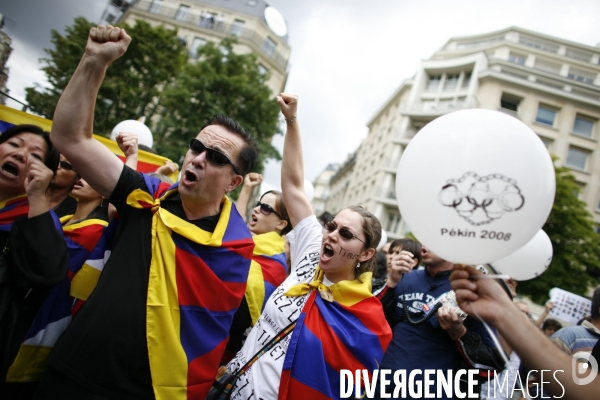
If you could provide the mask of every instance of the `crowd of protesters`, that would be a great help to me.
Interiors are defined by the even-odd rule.
[[[0,399],[201,399],[227,395],[234,399],[340,398],[340,370],[445,371],[478,370],[477,386],[482,399],[508,399],[548,394],[569,399],[593,399],[600,388],[600,377],[583,386],[570,378],[580,364],[570,362],[576,354],[600,353],[600,287],[593,294],[590,321],[565,329],[557,320],[546,318],[553,306],[550,301],[535,322],[524,303],[512,301],[516,294],[514,280],[500,284],[492,279],[474,279],[482,270],[453,264],[412,239],[394,240],[377,252],[383,231],[377,217],[360,206],[347,207],[321,226],[304,191],[303,157],[298,115],[298,96],[282,93],[276,99],[286,124],[280,191],[265,191],[245,220],[246,209],[263,177],[251,171],[258,159],[258,148],[250,134],[231,118],[219,115],[210,120],[191,141],[176,184],[162,176],[179,168],[171,162],[155,174],[136,173],[138,147],[136,135],[122,131],[116,139],[126,158],[125,164],[92,137],[95,100],[108,66],[126,51],[131,38],[120,28],[98,26],[90,31],[85,54],[58,102],[51,134],[34,125],[16,125],[0,135]],[[396,383],[377,387],[374,398],[386,398],[397,389]],[[540,388],[539,370],[561,371]],[[492,392],[494,379],[508,382],[507,388]],[[242,185],[236,205],[226,194]],[[429,382],[422,374],[410,383],[422,387]],[[434,386],[430,390],[441,398],[452,398]],[[461,392],[467,392],[467,380],[460,380]]]

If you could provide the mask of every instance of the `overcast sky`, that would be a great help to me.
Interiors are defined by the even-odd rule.
[[[292,50],[286,91],[298,94],[300,99],[298,116],[303,134],[306,178],[313,180],[330,162],[342,162],[367,135],[366,124],[403,81],[413,76],[422,60],[427,59],[451,37],[484,33],[502,29],[512,25],[592,46],[600,42],[600,1],[596,0],[458,0],[454,1],[440,0],[302,0],[266,0],[282,13],[288,22],[289,40]],[[77,15],[98,22],[108,0],[1,0],[0,11],[7,19],[4,31],[11,36],[13,50],[8,63],[10,69],[8,86],[13,97],[24,100],[24,88],[44,81],[44,75],[39,69],[38,58],[46,56],[42,49],[50,47],[50,28],[64,32],[64,26],[71,24]],[[266,183],[274,187],[279,187],[279,163],[269,163],[265,172]],[[283,140],[278,136],[273,142],[280,150]]]

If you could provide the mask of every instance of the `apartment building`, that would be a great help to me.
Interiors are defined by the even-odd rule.
[[[396,169],[404,149],[421,128],[434,119],[451,111],[469,108],[481,108],[502,111],[519,119],[536,132],[550,152],[558,157],[558,164],[570,168],[580,188],[578,195],[585,203],[600,227],[600,49],[516,27],[511,27],[500,31],[473,36],[452,38],[428,60],[423,61],[414,76],[404,82],[367,123],[369,130],[367,137],[352,156],[331,179],[326,209],[333,214],[350,204],[360,204],[372,211],[380,220],[390,240],[402,237],[410,228],[406,226],[398,210],[395,191]]]
[[[253,53],[257,54],[260,71],[269,74],[268,85],[274,96],[282,92],[288,78],[288,62],[291,50],[287,41],[288,37],[287,23],[279,11],[269,5],[263,0],[142,0],[112,0],[103,14],[101,23],[108,24],[122,23],[135,24],[135,20],[141,19],[154,26],[163,25],[170,29],[176,29],[181,40],[186,43],[191,61],[197,60],[197,50],[209,41],[218,43],[223,37],[236,36],[238,43],[234,47],[234,52],[241,54]]]

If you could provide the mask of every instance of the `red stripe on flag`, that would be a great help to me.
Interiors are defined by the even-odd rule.
[[[253,258],[260,264],[262,271],[264,280],[269,283],[276,287],[280,285],[285,279],[287,275],[286,271],[282,265],[278,262],[268,257],[262,256],[254,256]]]
[[[225,350],[228,338],[226,338],[211,351],[189,362],[188,367],[188,378],[187,399],[189,400],[204,399],[208,393],[216,376],[217,371],[213,368],[207,368],[207,366],[217,366]]]
[[[383,310],[379,313],[374,311],[377,307],[382,309],[382,306],[379,300],[375,297],[370,297],[363,300],[351,307],[348,307],[341,304],[339,305],[358,318],[368,330],[378,337],[383,352],[385,352],[392,338],[392,332],[386,320],[381,318],[383,314]],[[368,302],[374,303],[369,305]]]
[[[105,226],[98,224],[94,224],[74,229],[75,230],[68,230],[64,231],[65,236],[72,240],[79,245],[85,248],[87,251],[92,252],[101,236],[104,231]]]
[[[246,286],[246,282],[237,283],[235,282],[224,282],[219,279],[203,260],[196,256],[180,249],[176,249],[176,254],[177,272],[176,276],[179,301],[179,305],[192,305],[206,308],[211,311],[222,312],[226,312],[238,308]]]
[[[137,171],[145,173],[154,173],[161,165],[146,162],[138,160],[137,169]],[[125,162],[125,157],[120,155],[117,155],[120,160],[124,162]]]
[[[310,387],[305,385],[290,377],[290,370],[286,370],[282,372],[279,396],[278,395],[279,400],[292,400],[296,399],[301,400],[330,400],[330,398]],[[286,388],[286,390],[281,390],[281,388]]]

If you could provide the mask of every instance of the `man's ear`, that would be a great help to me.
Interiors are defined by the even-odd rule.
[[[237,174],[233,176],[230,182],[226,187],[225,189],[225,193],[228,193],[235,189],[238,186],[243,182],[243,178],[241,175],[237,175]]]
[[[359,262],[363,262],[368,260],[374,256],[376,252],[377,251],[373,248],[370,248],[362,252],[359,258]]]

